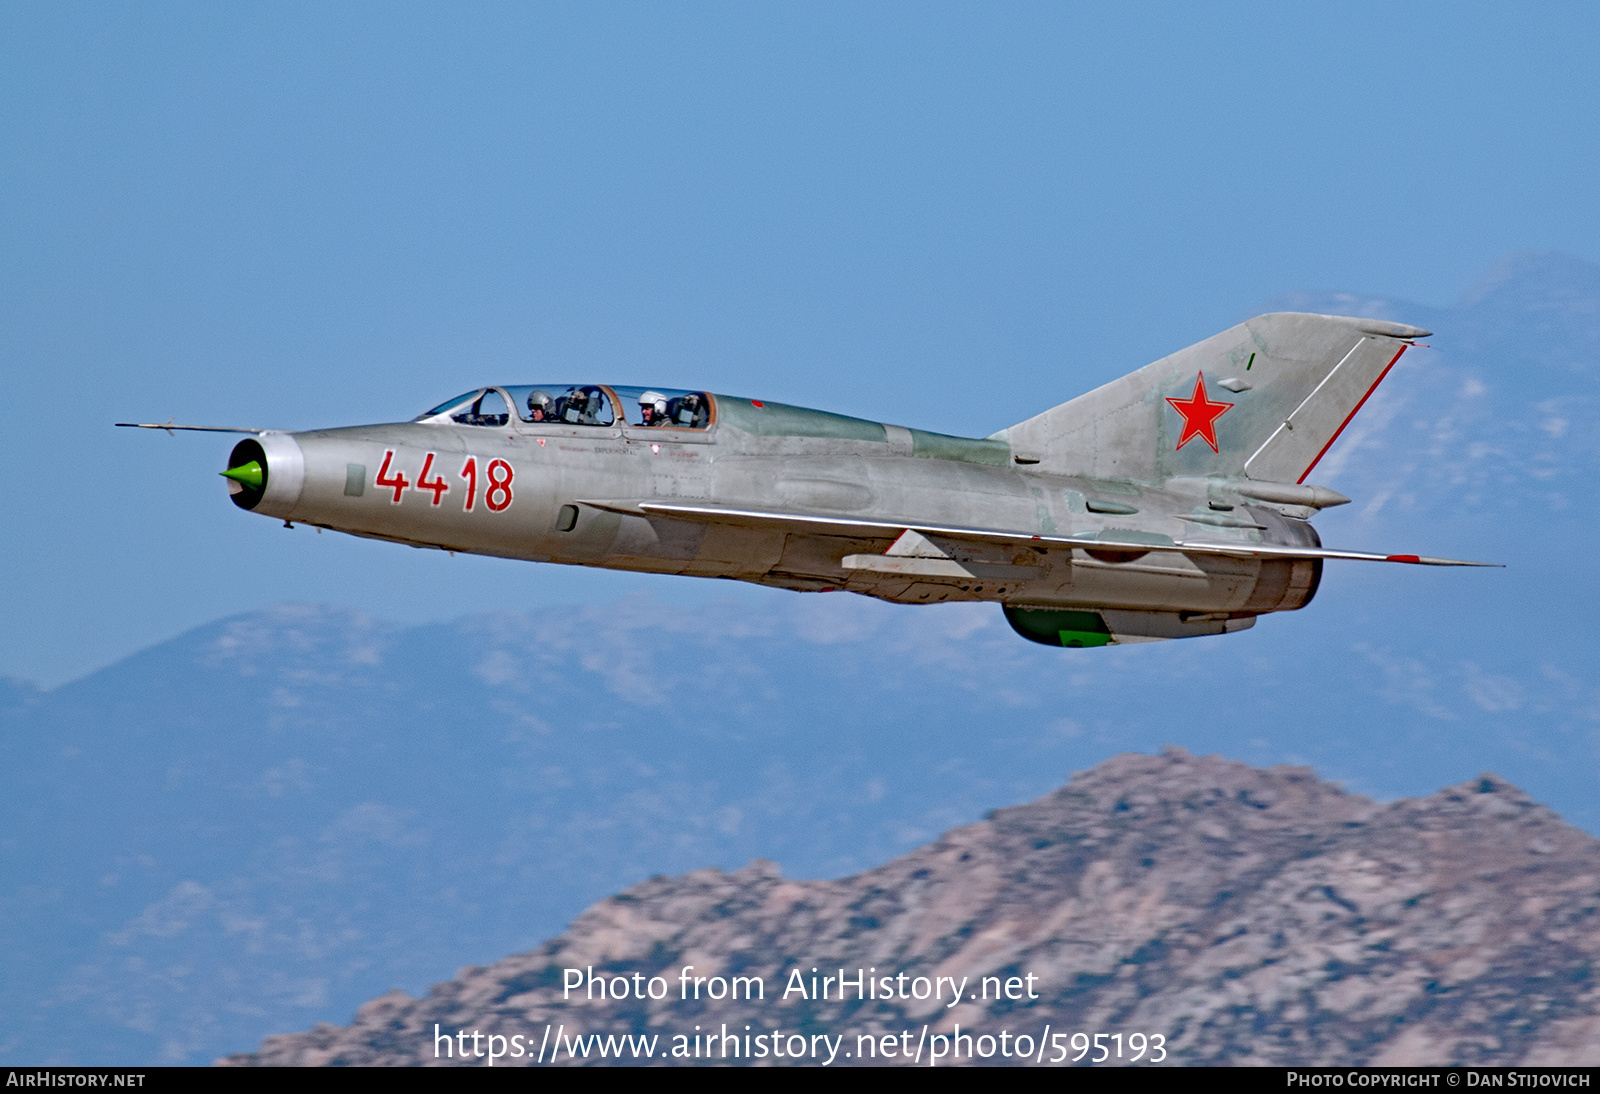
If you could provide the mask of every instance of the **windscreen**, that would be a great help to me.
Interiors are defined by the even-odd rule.
[[[480,388],[452,398],[415,417],[413,422],[419,422],[443,415],[447,412],[470,403],[483,394],[484,389]]]

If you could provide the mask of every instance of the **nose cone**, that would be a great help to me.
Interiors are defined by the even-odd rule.
[[[260,491],[265,483],[265,470],[259,461],[251,460],[243,465],[232,467],[220,473],[224,477],[238,483],[247,490]]]

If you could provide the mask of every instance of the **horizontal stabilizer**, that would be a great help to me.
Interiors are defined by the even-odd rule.
[[[1457,560],[1407,554],[1383,554],[1308,547],[1241,544],[1214,544],[1190,541],[1175,541],[1174,548],[1185,553],[1264,558],[1345,560],[1390,562],[1442,566],[1492,567],[1503,568],[1504,564]],[[1096,539],[1093,543],[1100,549],[1120,549]],[[1149,546],[1130,545],[1121,549],[1150,550]]]
[[[1498,567],[1504,565],[1406,554],[1387,554],[1337,550],[1318,547],[1214,543],[1172,539],[1153,535],[1142,541],[1082,536],[1058,536],[969,527],[864,519],[794,511],[789,512],[651,500],[579,500],[580,505],[638,516],[658,515],[671,518],[832,535],[897,539],[905,531],[995,544],[1079,548],[1093,551],[1142,554],[1154,551],[1174,551],[1186,554],[1269,559],[1318,559],[1390,562],[1443,566]]]

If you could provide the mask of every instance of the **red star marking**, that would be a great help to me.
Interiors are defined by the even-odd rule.
[[[1191,440],[1199,436],[1216,452],[1220,452],[1215,430],[1215,421],[1235,404],[1223,402],[1211,402],[1207,396],[1203,373],[1197,373],[1197,379],[1193,394],[1188,400],[1171,398],[1165,400],[1184,417],[1184,427],[1176,449],[1180,450]]]

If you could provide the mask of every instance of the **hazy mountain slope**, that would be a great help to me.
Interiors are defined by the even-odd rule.
[[[1279,305],[1388,315],[1434,327],[1433,349],[1409,352],[1313,478],[1357,499],[1317,521],[1327,544],[1506,560],[1507,571],[1441,572],[1396,566],[1331,565],[1314,604],[1230,638],[1071,654],[1021,642],[990,607],[901,609],[839,594],[806,597],[710,583],[696,607],[639,601],[503,613],[493,586],[453,624],[400,628],[334,608],[292,607],[211,624],[48,693],[14,682],[0,688],[0,935],[12,941],[0,990],[0,1063],[202,1061],[320,1019],[345,1019],[360,1001],[395,986],[417,993],[466,960],[489,961],[553,935],[588,903],[648,876],[773,857],[794,877],[834,877],[868,868],[998,806],[1034,797],[1112,754],[1173,743],[1259,763],[1297,762],[1377,798],[1422,794],[1492,768],[1585,829],[1600,832],[1600,688],[1593,653],[1595,484],[1600,478],[1592,351],[1600,341],[1600,276],[1592,266],[1549,256],[1518,259],[1461,306],[1445,310],[1347,297],[1300,297]],[[507,583],[527,568],[504,563]]]
[[[1377,806],[1294,768],[1258,769],[1174,750],[1159,756],[1117,756],[1037,802],[1004,810],[870,871],[838,881],[789,882],[769,863],[646,881],[590,908],[563,934],[534,951],[463,972],[418,1000],[392,993],[363,1006],[352,1026],[276,1037],[230,1063],[400,1065],[464,1062],[435,1057],[435,1028],[501,1035],[504,1053],[519,1034],[535,1049],[547,1022],[573,1034],[658,1034],[653,1058],[669,1057],[674,1036],[700,1029],[846,1034],[836,1062],[857,1058],[857,1036],[952,1031],[1040,1036],[1044,1030],[1160,1034],[1172,1064],[1530,1063],[1600,1061],[1600,987],[1591,971],[1600,954],[1600,845],[1491,775],[1423,798]],[[564,999],[564,969],[592,967],[612,977],[661,976],[663,1000],[589,1000],[583,989]],[[839,969],[909,975],[892,1000],[783,991]],[[684,1000],[680,976],[687,963],[695,975],[760,977],[762,999]],[[919,976],[969,985],[958,1006],[904,997]],[[978,985],[988,976],[1025,978],[1016,1000],[981,1001]]]
[[[1314,472],[1313,479],[1345,488],[1356,504],[1318,520],[1318,528],[1400,532],[1406,515],[1426,516],[1428,524],[1409,524],[1416,532],[1442,521],[1452,534],[1522,532],[1506,562],[1521,574],[1569,561],[1551,548],[1568,546],[1564,533],[1594,526],[1592,508],[1600,478],[1600,399],[1593,387],[1600,376],[1600,268],[1560,254],[1522,254],[1505,257],[1460,304],[1442,308],[1342,294],[1290,293],[1272,302],[1274,307],[1379,317],[1404,316],[1435,331],[1423,347],[1408,352]]]

